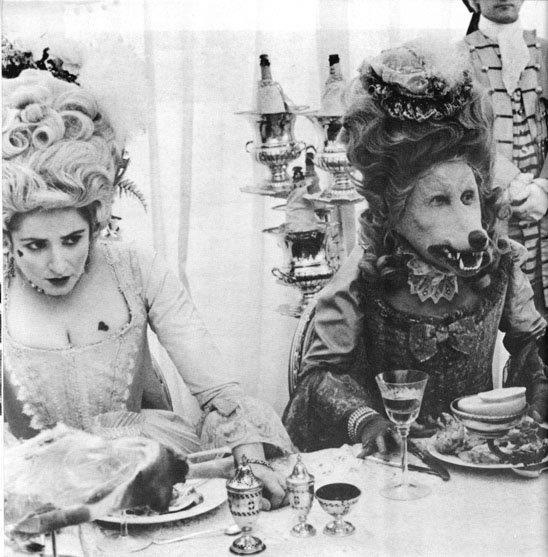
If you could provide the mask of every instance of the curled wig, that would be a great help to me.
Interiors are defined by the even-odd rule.
[[[89,215],[93,233],[105,227],[109,221],[115,190],[116,170],[121,161],[121,154],[108,121],[99,113],[96,101],[90,93],[74,84],[55,79],[48,71],[26,70],[15,79],[3,80],[4,124],[2,131],[3,182],[3,231],[8,234],[16,222],[15,216],[40,209],[75,208],[83,210]]]
[[[417,178],[434,165],[453,160],[462,160],[472,168],[478,185],[482,214],[482,223],[492,241],[495,251],[497,242],[495,225],[498,218],[508,216],[500,191],[492,188],[492,169],[494,161],[494,146],[491,133],[493,116],[489,99],[475,86],[471,89],[469,102],[456,114],[440,120],[429,120],[421,122],[401,120],[390,117],[363,88],[344,118],[344,139],[347,144],[347,154],[350,162],[363,175],[356,185],[360,194],[364,196],[369,205],[360,218],[360,242],[366,251],[362,263],[362,275],[370,280],[374,277],[395,278],[402,270],[402,261],[398,262],[394,256],[395,250],[394,229],[404,210]]]

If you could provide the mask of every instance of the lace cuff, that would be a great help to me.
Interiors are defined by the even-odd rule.
[[[250,396],[243,396],[231,414],[225,415],[220,411],[213,410],[206,415],[201,432],[202,450],[224,446],[234,447],[242,444],[263,443],[271,446],[264,449],[268,452],[267,457],[272,457],[280,453],[285,454],[293,452],[293,447],[288,435],[278,416],[270,406]]]

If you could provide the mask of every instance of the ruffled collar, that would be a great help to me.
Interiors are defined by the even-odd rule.
[[[409,258],[406,264],[408,271],[407,283],[410,289],[410,293],[418,296],[422,303],[430,299],[437,304],[441,298],[451,301],[458,292],[458,282],[457,277],[454,273],[441,270],[426,262],[419,257],[417,253],[411,250],[400,247],[398,251],[401,255],[405,255]]]
[[[500,35],[506,35],[510,36],[523,37],[523,30],[519,19],[514,22],[502,24],[494,22],[484,17],[481,17],[478,26],[479,30],[490,39],[497,42]]]

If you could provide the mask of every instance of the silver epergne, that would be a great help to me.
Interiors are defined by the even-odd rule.
[[[303,114],[306,107],[295,105],[285,94],[279,83],[273,80],[268,55],[262,54],[260,58],[261,78],[257,84],[256,95],[256,109],[236,113],[246,117],[251,124],[254,134],[254,139],[246,144],[246,150],[254,157],[256,161],[268,167],[271,173],[270,178],[257,185],[241,189],[245,192],[266,195],[282,195],[291,191],[293,184],[287,172],[288,164],[297,159],[306,147],[304,142],[295,140],[294,129],[297,114]]]
[[[342,128],[343,120],[342,116],[335,116],[312,114],[308,114],[307,118],[313,123],[320,134],[321,146],[317,153],[315,161],[318,167],[331,175],[331,183],[326,189],[310,197],[321,201],[332,202],[355,203],[361,201],[362,197],[356,192],[350,173],[351,166],[346,155],[346,145],[340,141],[340,132]]]
[[[301,299],[297,305],[283,305],[278,308],[279,313],[294,317],[300,317],[304,309],[317,292],[330,280],[334,272],[327,262],[326,249],[326,225],[319,225],[316,229],[301,231],[295,231],[287,230],[285,224],[277,227],[264,230],[263,232],[275,235],[282,250],[283,256],[283,262],[281,268],[277,267],[272,269],[272,274],[284,284],[297,288],[301,293]]]
[[[242,112],[238,114],[246,115],[253,127],[256,138],[246,144],[246,151],[252,155],[256,161],[268,167],[271,173],[270,178],[257,187],[243,190],[250,193],[283,193],[292,190],[292,182],[286,168],[290,163],[299,157],[301,153],[306,147],[305,142],[294,140],[294,127],[297,113],[287,112],[268,114],[262,114],[251,112]]]
[[[229,509],[236,523],[241,529],[243,533],[230,546],[230,552],[240,555],[252,555],[263,551],[267,548],[260,538],[250,534],[260,512],[263,485],[253,473],[244,455],[241,463],[236,469],[234,477],[228,480],[226,485]]]
[[[314,497],[314,476],[309,473],[302,461],[300,453],[297,457],[297,461],[292,472],[286,481],[290,504],[293,510],[297,511],[298,522],[290,531],[293,536],[300,537],[310,537],[316,534],[315,528],[307,522],[307,518],[313,503]]]

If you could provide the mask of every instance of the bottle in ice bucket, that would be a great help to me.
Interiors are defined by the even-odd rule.
[[[316,171],[314,163],[314,159],[315,153],[311,150],[307,150],[305,157],[305,182],[307,186],[307,194],[314,194],[320,192],[320,182],[319,177]]]
[[[297,457],[297,461],[292,472],[286,481],[290,504],[292,508],[296,511],[299,522],[290,530],[291,534],[297,537],[307,537],[314,536],[316,532],[315,528],[307,522],[307,517],[311,508],[314,498],[314,476],[310,475],[302,461],[300,453]]]
[[[250,555],[264,551],[267,546],[257,537],[251,535],[251,530],[257,519],[261,509],[261,502],[263,485],[253,473],[244,455],[240,464],[236,469],[234,477],[227,481],[226,487],[228,496],[229,509],[236,523],[242,530],[242,535],[235,540],[230,547],[230,552],[241,555]]]

